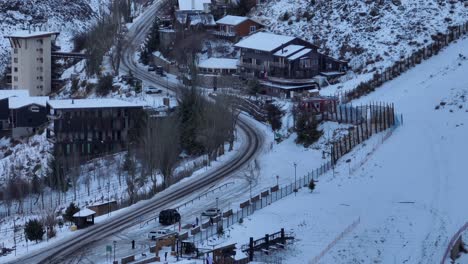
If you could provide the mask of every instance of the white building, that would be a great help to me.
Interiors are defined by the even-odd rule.
[[[27,31],[20,31],[6,37],[9,39],[12,48],[11,55],[12,62],[11,66],[12,90],[23,89],[28,89],[31,96],[48,95],[51,91],[52,78],[51,75],[51,64],[52,44],[56,39],[59,34],[58,32],[43,32],[39,31],[35,32]]]

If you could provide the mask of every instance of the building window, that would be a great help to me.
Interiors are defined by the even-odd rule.
[[[31,112],[39,112],[40,110],[38,106],[31,106],[30,109]]]
[[[16,48],[14,48],[14,54],[18,54],[18,49]]]
[[[18,63],[18,58],[14,58],[13,61],[14,63]]]
[[[37,57],[37,61],[40,63],[43,63],[43,59],[44,58],[40,57],[38,59]]]
[[[18,80],[18,76],[14,76],[13,78],[16,83]]]
[[[254,33],[256,30],[256,26],[250,26],[250,33]]]
[[[36,42],[42,45],[43,44],[43,40],[42,39],[38,39],[37,41],[36,39]]]
[[[16,67],[14,67],[14,72],[18,72],[18,68]]]

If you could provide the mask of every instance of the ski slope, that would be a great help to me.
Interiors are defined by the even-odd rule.
[[[256,213],[241,225],[229,230],[229,237],[220,243],[236,242],[244,245],[250,236],[257,238],[276,232],[282,227],[296,234],[296,242],[284,253],[278,253],[285,263],[307,263],[317,255],[347,227],[359,217],[361,221],[352,232],[341,239],[318,263],[439,263],[451,237],[468,219],[466,207],[467,176],[468,122],[468,37],[448,47],[439,54],[383,86],[369,96],[360,99],[356,104],[380,101],[395,103],[395,109],[404,115],[404,125],[396,129],[391,137],[380,146],[363,166],[350,175],[348,165],[343,161],[349,159],[353,160],[370,150],[364,145],[341,159],[334,176],[330,174],[320,179],[313,194],[303,188],[296,197],[290,196]],[[272,167],[285,165],[272,163]]]

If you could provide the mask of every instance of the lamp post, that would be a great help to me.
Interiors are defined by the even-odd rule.
[[[278,187],[279,185],[279,175],[276,175],[277,185]]]
[[[116,260],[115,261],[116,257],[116,247],[117,241],[114,240],[113,242],[114,248],[114,264]]]
[[[295,181],[294,183],[295,189],[294,187],[295,197],[297,193],[297,172],[296,174],[297,170],[297,165],[294,161],[293,165],[294,163],[294,169],[295,173],[294,171],[295,175],[294,173],[295,177]]]
[[[219,209],[218,204],[219,199],[220,198],[216,197],[216,209]]]

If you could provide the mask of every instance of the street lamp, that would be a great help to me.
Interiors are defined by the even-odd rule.
[[[219,199],[220,198],[216,197],[216,209],[219,209],[218,204]]]
[[[276,175],[277,185],[278,187],[279,185],[279,175]]]
[[[297,172],[296,174],[297,170],[297,165],[294,161],[293,165],[294,163],[295,177],[295,184],[294,182],[295,190],[294,188],[295,195],[296,197],[297,189]]]
[[[114,248],[114,264],[116,260],[115,261],[116,255],[116,247],[117,241],[114,240],[113,242]]]

